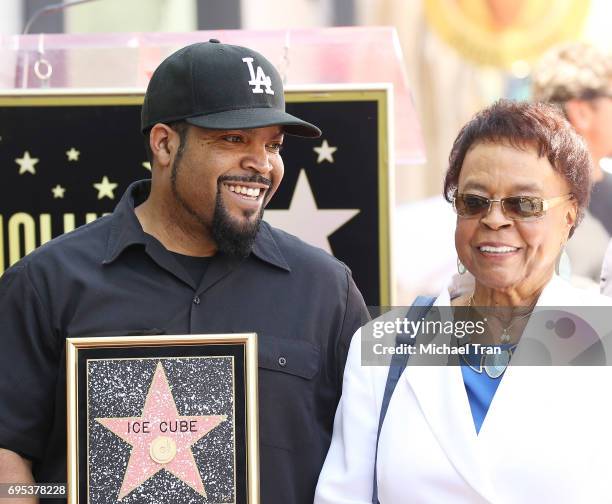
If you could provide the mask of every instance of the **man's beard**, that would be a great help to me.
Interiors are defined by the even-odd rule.
[[[177,180],[182,152],[180,152],[173,163],[171,175],[171,185],[173,194],[182,207],[203,226],[208,229],[217,246],[217,250],[231,257],[243,259],[249,256],[259,230],[264,211],[263,204],[254,219],[252,212],[244,222],[238,222],[230,215],[222,200],[221,189],[223,180],[230,180],[230,177],[221,177],[218,181],[215,206],[212,224],[208,224],[181,196],[177,187]],[[268,179],[255,175],[251,181],[269,183]],[[247,181],[247,177],[232,177],[241,181]]]
[[[216,199],[215,210],[213,216],[211,233],[219,251],[236,258],[246,258],[250,253],[259,230],[264,210],[263,206],[257,212],[256,216],[241,223],[232,218],[223,203],[220,190],[222,185],[219,183]]]

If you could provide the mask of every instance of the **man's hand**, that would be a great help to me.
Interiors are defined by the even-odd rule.
[[[19,455],[9,450],[0,448],[0,483],[31,484],[35,483],[32,475],[31,462],[23,458]],[[37,504],[39,499],[35,497],[17,498],[2,498],[0,495],[0,504]]]

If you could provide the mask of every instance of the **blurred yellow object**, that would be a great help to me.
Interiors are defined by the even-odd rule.
[[[439,36],[469,59],[480,64],[509,68],[517,61],[536,59],[553,44],[574,39],[580,35],[591,4],[589,0],[424,0],[425,12],[428,23]]]

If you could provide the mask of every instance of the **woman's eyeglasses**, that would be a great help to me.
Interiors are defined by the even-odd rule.
[[[452,200],[453,207],[458,216],[466,218],[482,217],[490,212],[491,207],[494,202],[499,202],[503,213],[509,219],[522,221],[533,220],[543,217],[547,210],[573,198],[573,194],[569,194],[549,199],[545,199],[534,196],[514,196],[498,199],[492,199],[472,194],[468,194],[456,193]]]

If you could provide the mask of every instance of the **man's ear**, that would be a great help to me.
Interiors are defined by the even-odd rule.
[[[577,132],[582,134],[591,128],[593,112],[592,104],[585,100],[573,99],[565,103],[565,108],[568,119]]]
[[[150,131],[149,139],[150,147],[154,157],[156,164],[162,167],[166,167],[171,164],[173,156],[173,151],[171,143],[174,131],[168,126],[162,123],[156,123]]]

